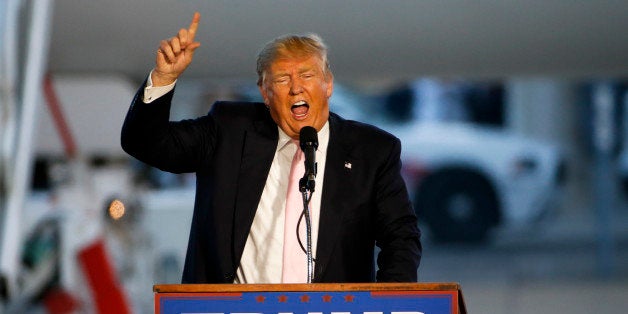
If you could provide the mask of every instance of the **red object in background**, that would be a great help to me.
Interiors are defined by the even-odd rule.
[[[47,293],[44,298],[43,302],[47,313],[54,314],[64,314],[73,313],[77,310],[79,306],[79,302],[71,295],[66,291],[59,289],[54,289]]]
[[[77,149],[76,143],[62,109],[62,107],[53,85],[52,79],[50,74],[46,74],[44,81],[44,95],[49,109],[52,115],[53,120],[62,142],[67,156],[71,158],[76,157]]]
[[[78,257],[83,270],[88,280],[89,285],[98,313],[108,314],[113,313],[121,314],[130,313],[130,310],[124,295],[123,291],[118,282],[114,269],[111,264],[109,259],[102,239],[100,239],[80,251]]]

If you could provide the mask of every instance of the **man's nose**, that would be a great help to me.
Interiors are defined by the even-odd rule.
[[[304,91],[303,90],[302,83],[300,79],[295,79],[291,81],[291,85],[290,90],[291,94],[295,95],[300,93]]]

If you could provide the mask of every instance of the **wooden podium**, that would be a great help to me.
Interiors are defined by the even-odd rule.
[[[186,284],[155,285],[153,289],[155,293],[155,313],[161,314],[200,313],[223,314],[286,314],[290,313],[327,314],[441,314],[467,314],[460,285],[456,283],[368,283],[365,284]]]

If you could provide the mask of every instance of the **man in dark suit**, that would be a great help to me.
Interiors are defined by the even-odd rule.
[[[201,45],[194,40],[200,17],[196,12],[189,28],[180,30],[176,36],[162,42],[157,54],[155,67],[133,101],[122,130],[122,147],[132,156],[160,169],[176,173],[195,172],[197,177],[195,205],[182,283],[259,283],[304,282],[306,278],[286,279],[288,253],[300,254],[305,268],[305,254],[301,250],[287,249],[287,244],[298,232],[287,227],[286,203],[291,191],[288,182],[299,151],[296,143],[301,127],[310,126],[316,128],[320,145],[315,153],[319,169],[310,203],[314,260],[313,282],[359,282],[386,281],[415,282],[421,255],[420,232],[400,171],[400,143],[397,138],[375,127],[342,118],[329,112],[328,101],[333,91],[333,77],[327,59],[327,48],[317,35],[280,37],[268,43],[259,54],[257,64],[258,86],[265,103],[217,102],[207,115],[193,120],[169,122],[169,110],[176,80],[192,61],[194,51]],[[379,247],[376,273],[374,260],[375,244]]]

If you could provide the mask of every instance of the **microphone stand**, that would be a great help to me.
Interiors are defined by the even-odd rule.
[[[313,265],[312,242],[312,237],[311,233],[312,231],[310,211],[309,206],[309,202],[311,198],[311,194],[314,192],[315,182],[312,175],[310,178],[306,173],[303,178],[300,179],[299,184],[299,189],[302,195],[303,205],[303,210],[305,218],[306,224],[306,245],[307,267],[307,283],[312,283],[313,275]],[[298,229],[297,234],[298,236]]]

